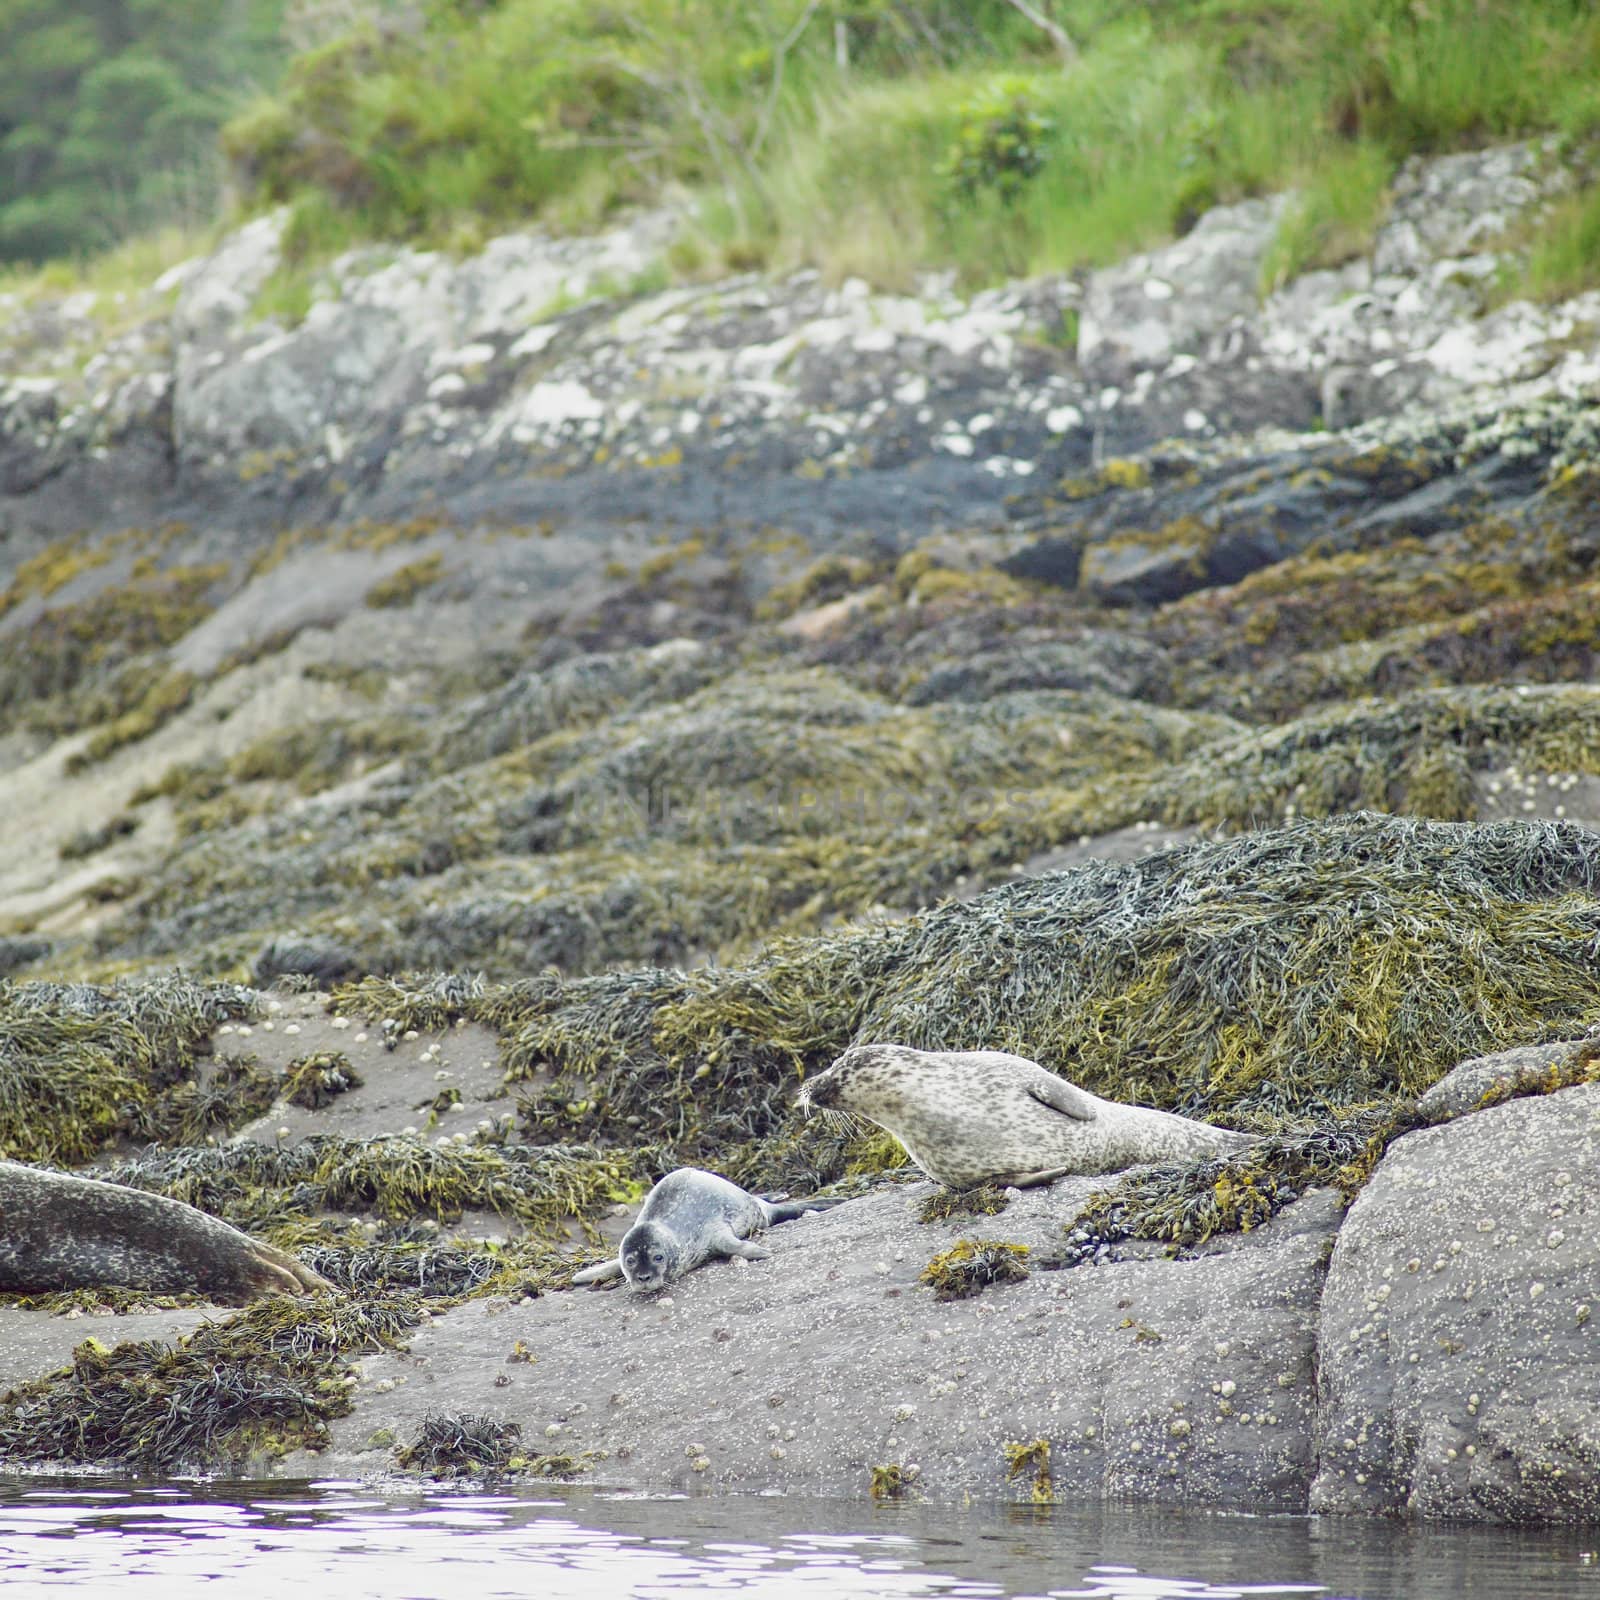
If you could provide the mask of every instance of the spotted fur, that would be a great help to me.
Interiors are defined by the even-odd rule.
[[[116,1286],[162,1292],[199,1292],[232,1304],[266,1292],[300,1293],[330,1286],[321,1277],[284,1252],[253,1239],[220,1220],[177,1200],[75,1175],[0,1160],[0,1291],[27,1293]]]
[[[932,1052],[888,1043],[855,1045],[801,1088],[802,1107],[858,1115],[893,1133],[922,1172],[955,1190],[993,1184],[1027,1187],[1069,1174],[1102,1174],[1139,1164],[1213,1155],[1239,1149],[1250,1141],[1248,1135],[1163,1112],[1101,1099],[1022,1057],[998,1051]]]
[[[597,1283],[622,1275],[636,1290],[658,1289],[715,1257],[768,1258],[772,1252],[750,1242],[750,1236],[773,1225],[840,1203],[837,1199],[772,1202],[752,1194],[714,1173],[694,1168],[680,1168],[666,1175],[650,1190],[636,1222],[622,1240],[618,1259],[575,1273],[573,1283]]]

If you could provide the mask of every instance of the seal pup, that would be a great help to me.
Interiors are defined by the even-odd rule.
[[[289,1255],[184,1202],[106,1182],[0,1160],[0,1291],[27,1294],[116,1286],[165,1292],[198,1292],[225,1303],[240,1303],[266,1292],[304,1293],[331,1287],[322,1277]]]
[[[770,1251],[749,1241],[752,1233],[843,1202],[839,1198],[773,1202],[752,1194],[713,1172],[687,1167],[668,1172],[649,1192],[637,1220],[622,1239],[618,1258],[574,1274],[573,1284],[599,1283],[622,1275],[635,1290],[657,1290],[714,1257],[770,1258]]]
[[[989,1184],[1020,1187],[1042,1184],[1068,1174],[1103,1174],[1131,1166],[1232,1152],[1252,1142],[1249,1135],[1156,1110],[1103,1100],[1022,1057],[999,1051],[926,1052],[896,1043],[854,1045],[802,1087],[798,1103],[803,1109],[841,1112],[863,1117],[892,1133],[924,1174],[954,1190]]]

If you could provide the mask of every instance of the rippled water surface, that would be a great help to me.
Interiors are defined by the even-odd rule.
[[[1238,1596],[1316,1596],[1331,1600],[1559,1600],[1600,1593],[1600,1532],[1515,1535],[1468,1529],[1418,1531],[1350,1523],[1031,1507],[962,1511],[769,1497],[685,1499],[582,1492],[383,1495],[344,1483],[106,1485],[80,1481],[0,1479],[0,1582],[7,1600],[47,1592],[183,1595],[270,1590],[284,1600],[300,1580],[331,1600],[588,1596],[657,1597],[715,1594],[758,1600],[794,1597],[1055,1597],[1060,1600],[1217,1600]]]

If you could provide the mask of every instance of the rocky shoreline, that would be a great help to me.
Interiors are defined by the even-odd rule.
[[[1597,299],[1501,303],[1496,270],[1522,219],[1572,187],[1555,146],[1523,145],[1408,164],[1370,257],[1260,293],[1279,200],[1218,208],[1176,243],[1112,268],[962,297],[941,280],[900,295],[803,276],[664,286],[654,268],[674,222],[644,215],[592,240],[509,236],[464,262],[399,249],[342,258],[295,326],[250,312],[281,258],[281,218],[263,217],[120,307],[69,299],[0,307],[0,807],[0,1157],[81,1168],[192,1202],[303,1256],[337,1292],[236,1313],[113,1293],[0,1307],[0,1465],[271,1473],[537,1472],[659,1488],[987,1498],[1086,1498],[1513,1522],[1600,1517],[1600,1423],[1585,1390],[1595,1297],[1600,986],[1600,519],[1595,509]],[[1058,1185],[931,1223],[893,1145],[806,1127],[791,1110],[799,1080],[862,1037],[1019,1050],[1103,1095],[1249,1127],[1267,1140],[1257,1161]],[[656,1300],[567,1288],[663,1169],[687,1161],[766,1191],[832,1185],[849,1203],[774,1233],[772,1261],[709,1266]],[[942,1301],[921,1273],[966,1240],[1026,1268]]]

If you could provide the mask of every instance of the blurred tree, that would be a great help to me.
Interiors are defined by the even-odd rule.
[[[56,0],[0,0],[0,168],[0,259],[34,261],[102,248],[132,230],[206,214],[215,203],[220,170],[216,152],[216,131],[243,99],[275,83],[282,65],[281,21],[284,0],[75,0],[69,17]]]

